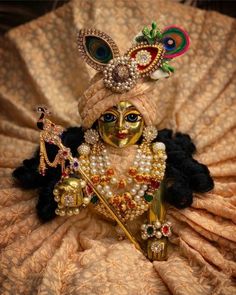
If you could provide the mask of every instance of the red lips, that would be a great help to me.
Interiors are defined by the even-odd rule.
[[[119,131],[119,133],[118,131],[116,135],[117,137],[117,138],[121,139],[125,139],[127,136],[128,135],[127,132],[125,132]]]

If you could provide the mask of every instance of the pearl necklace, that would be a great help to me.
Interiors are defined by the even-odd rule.
[[[128,169],[126,179],[118,179],[114,169],[112,168],[107,149],[104,146],[100,141],[96,140],[96,142],[90,145],[83,143],[78,149],[79,155],[79,163],[81,168],[89,176],[97,190],[103,195],[116,210],[120,218],[124,221],[131,220],[147,211],[153,198],[154,191],[158,189],[160,181],[163,179],[165,170],[165,163],[166,157],[164,144],[156,142],[151,145],[150,142],[144,141],[137,150],[132,166]],[[87,187],[86,192],[87,197],[84,198],[85,203],[90,203],[92,201],[95,205],[94,209],[109,218],[111,217],[103,205],[97,201],[92,190]],[[130,190],[126,190],[126,185],[130,185]]]

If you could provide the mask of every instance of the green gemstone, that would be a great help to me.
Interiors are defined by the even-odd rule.
[[[154,233],[154,230],[152,226],[148,226],[146,230],[146,231],[149,237],[150,236]]]
[[[145,194],[144,197],[147,202],[151,202],[153,200],[153,196],[148,194]]]
[[[91,201],[94,205],[95,204],[98,202],[98,198],[95,194],[91,199]]]

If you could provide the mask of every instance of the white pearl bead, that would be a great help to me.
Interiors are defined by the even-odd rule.
[[[144,173],[145,172],[149,173],[150,172],[150,168],[145,167],[147,168],[144,169]]]
[[[92,161],[96,160],[96,157],[95,156],[91,156],[90,159]]]
[[[139,184],[135,184],[134,187],[137,191],[138,190],[140,189],[140,185]]]
[[[141,153],[141,149],[137,149],[137,153],[141,154],[139,153]]]
[[[114,184],[116,184],[118,180],[114,177],[111,178],[111,183]]]
[[[109,190],[110,192],[110,186],[106,185],[104,187],[104,191],[108,192]]]
[[[162,233],[159,231],[158,230],[155,234],[155,235],[159,240],[162,236]]]
[[[106,197],[109,198],[111,198],[113,195],[111,191],[110,191],[106,193]]]
[[[101,174],[104,174],[105,172],[104,168],[103,170],[102,168],[100,171]]]
[[[90,167],[96,167],[96,163],[95,162],[91,162],[90,165]]]
[[[138,202],[142,199],[141,198],[139,195],[136,195],[134,198],[135,201]]]
[[[132,195],[136,195],[137,192],[133,187],[130,191],[131,196]]]
[[[133,166],[137,167],[138,166],[138,162],[136,161],[134,161]]]
[[[142,234],[142,239],[147,240],[148,238],[149,237],[145,234]]]
[[[75,216],[76,215],[79,214],[80,211],[79,208],[75,208],[74,211]]]
[[[84,205],[85,204],[89,204],[90,200],[88,197],[85,197],[83,200]]]
[[[157,220],[157,222],[156,220],[154,224],[157,229],[158,229],[162,226],[161,225],[160,221]]]
[[[145,164],[145,162],[144,161],[140,161],[139,165],[140,163],[140,166],[144,166]]]
[[[142,224],[141,226],[141,230],[145,230],[146,228],[146,224]]]
[[[102,190],[102,186],[101,185],[97,185],[97,190],[100,191]]]
[[[80,183],[82,188],[86,187],[86,182],[83,180],[82,179]]]
[[[103,168],[103,163],[99,163],[99,167],[102,168]]]
[[[138,171],[140,172],[144,172],[144,168],[143,167],[139,167]]]
[[[153,150],[154,152],[158,150],[158,149],[161,150],[165,150],[165,144],[161,142],[157,142],[153,144]]]
[[[140,155],[138,153],[135,158],[138,160],[140,159]]]
[[[108,152],[107,151],[106,149],[103,149],[102,152],[104,155]]]
[[[148,186],[144,184],[143,186],[142,184],[142,188],[145,192],[148,188]]]
[[[145,193],[143,190],[139,190],[138,193],[138,194],[140,197],[144,196],[144,192]]]
[[[144,154],[142,154],[142,159],[146,159],[146,155]]]
[[[107,161],[106,164],[107,166],[111,166],[111,162]]]
[[[102,161],[103,159],[102,155],[101,157],[100,155],[98,158],[98,161]]]
[[[127,179],[127,183],[129,184],[133,182],[133,179],[129,177]]]

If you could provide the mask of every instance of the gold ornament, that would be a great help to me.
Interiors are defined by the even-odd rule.
[[[104,196],[117,212],[119,218],[124,222],[134,219],[148,210],[153,199],[154,192],[159,188],[160,183],[163,179],[165,171],[165,158],[166,160],[165,150],[163,150],[163,144],[154,153],[151,143],[144,141],[139,147],[132,166],[127,172],[127,178],[119,178],[116,172],[116,169],[112,168],[108,153],[104,146],[101,142],[98,142],[91,147],[91,152],[89,158],[81,155],[79,159],[80,166],[90,178],[99,193],[100,193]],[[111,220],[112,218],[105,206],[98,201],[93,202],[95,210]]]
[[[144,128],[143,132],[143,136],[144,138],[147,142],[151,142],[157,137],[158,133],[157,128],[154,126],[148,126]]]
[[[94,144],[99,140],[99,135],[97,131],[93,129],[90,129],[86,131],[84,135],[84,136],[86,143],[93,145]]]
[[[106,87],[111,89],[112,91],[120,93],[126,92],[132,88],[133,88],[137,81],[139,75],[137,69],[136,61],[126,56],[127,57],[119,57],[115,59],[111,60],[104,71],[104,83]]]
[[[86,203],[86,199],[84,203],[84,199],[83,189],[86,185],[86,181],[76,178],[69,177],[65,178],[56,184],[53,191],[55,201],[58,203],[58,207],[55,212],[56,214],[61,216],[68,215],[75,215],[79,213],[79,209],[82,205]]]

